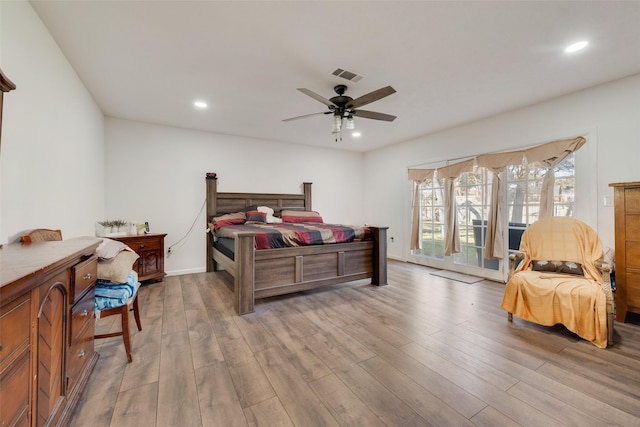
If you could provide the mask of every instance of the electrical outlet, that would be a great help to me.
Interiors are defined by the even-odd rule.
[[[605,207],[609,207],[613,206],[613,197],[611,196],[604,196],[603,204]]]

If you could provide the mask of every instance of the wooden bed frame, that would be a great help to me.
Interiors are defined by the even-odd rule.
[[[213,247],[213,234],[209,231],[207,241],[207,271],[217,271],[220,266],[234,277],[234,292],[235,310],[240,315],[253,312],[255,299],[279,295],[367,278],[372,278],[371,283],[378,286],[387,285],[387,227],[370,227],[373,237],[372,241],[273,249],[254,250],[254,233],[237,233],[235,241],[235,260],[232,260]],[[303,194],[233,193],[217,193],[217,178],[206,177],[207,195],[207,222],[212,215],[221,212],[233,212],[251,205],[268,206],[279,212],[284,209],[303,210],[311,211],[311,183],[303,183]]]

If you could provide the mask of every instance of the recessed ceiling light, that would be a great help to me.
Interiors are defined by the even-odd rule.
[[[353,132],[352,134],[352,138],[353,137],[357,138],[361,136],[361,133],[359,132]]]
[[[203,101],[195,101],[194,104],[195,107],[202,109],[207,108],[207,103]]]
[[[588,45],[588,41],[579,41],[581,42],[577,42],[570,45],[565,49],[565,53],[572,53],[583,49]]]

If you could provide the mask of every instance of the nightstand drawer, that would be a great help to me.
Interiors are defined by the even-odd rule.
[[[72,304],[91,286],[95,283],[97,276],[97,257],[93,257],[73,267],[73,279],[71,283],[70,304]]]
[[[94,304],[95,288],[91,288],[87,294],[78,302],[75,305],[72,310],[71,319],[71,328],[70,335],[71,337],[70,344],[72,344],[79,339],[80,334],[88,322],[94,322],[94,312],[95,306]]]
[[[133,250],[140,255],[140,252],[152,250],[158,250],[162,248],[163,244],[162,239],[158,238],[130,238],[132,239],[127,239],[125,243]]]

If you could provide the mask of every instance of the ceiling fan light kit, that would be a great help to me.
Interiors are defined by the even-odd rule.
[[[333,116],[332,133],[338,133],[341,131],[342,119],[340,115],[336,114]]]
[[[337,95],[329,99],[327,99],[308,89],[304,88],[298,88],[299,91],[312,98],[322,103],[328,107],[328,111],[303,115],[282,120],[285,121],[290,121],[321,114],[332,114],[332,133],[336,134],[341,132],[343,125],[343,120],[347,119],[344,127],[350,130],[355,128],[354,117],[358,117],[390,122],[395,120],[396,116],[388,114],[364,110],[359,110],[358,108],[388,96],[396,92],[391,86],[384,87],[354,99],[346,95],[347,85],[338,85],[333,88]]]
[[[356,127],[355,126],[354,120],[352,115],[349,115],[346,120],[346,129],[351,130],[352,130]]]

